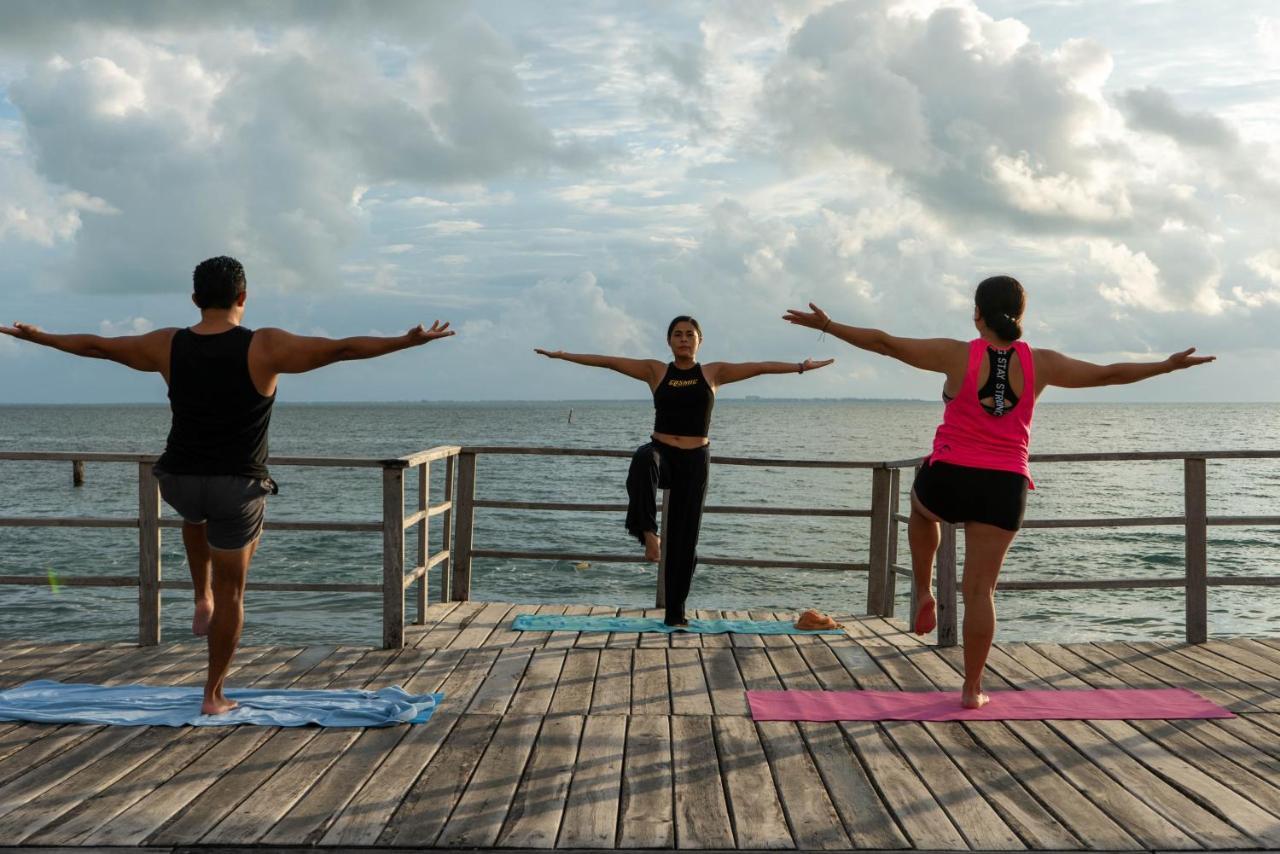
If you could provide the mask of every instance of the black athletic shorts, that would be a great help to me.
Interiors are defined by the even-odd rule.
[[[988,524],[1010,531],[1019,531],[1024,517],[1028,485],[1027,477],[1015,472],[960,466],[945,462],[934,463],[926,459],[914,480],[913,491],[924,507],[946,522],[957,524],[970,521]]]

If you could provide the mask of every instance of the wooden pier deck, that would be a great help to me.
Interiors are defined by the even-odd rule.
[[[431,606],[427,627],[411,627],[403,651],[342,647],[248,648],[237,658],[232,685],[303,687],[405,685],[410,691],[444,690],[448,699],[427,725],[377,729],[141,728],[0,724],[0,848],[196,848],[466,848],[910,850],[1227,850],[1280,848],[1280,640],[1236,639],[1191,646],[1176,643],[1000,644],[991,656],[991,688],[1189,687],[1237,712],[1234,720],[1169,722],[799,723],[751,721],[743,692],[749,688],[871,688],[911,690],[958,687],[961,650],[925,646],[891,620],[848,617],[845,637],[667,636],[513,632],[509,622],[517,613],[618,613],[618,609],[467,602]],[[200,684],[204,647],[190,641],[151,649],[122,644],[35,644],[12,640],[0,643],[0,688],[33,679]]]

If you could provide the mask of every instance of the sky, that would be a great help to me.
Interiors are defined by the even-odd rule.
[[[1191,345],[1220,358],[1206,367],[1115,389],[1050,392],[1050,400],[1280,401],[1280,10],[1272,0],[711,0],[526,3],[522,0],[285,0],[208,4],[107,0],[12,0],[0,5],[0,314],[60,332],[132,333],[195,322],[190,272],[202,258],[231,253],[247,267],[247,324],[325,335],[397,334],[421,321],[450,320],[459,335],[383,359],[337,366],[281,383],[281,400],[318,401],[643,398],[647,390],[619,374],[542,359],[533,347],[666,359],[665,328],[672,315],[695,314],[704,329],[703,361],[837,359],[821,372],[758,378],[723,390],[726,396],[936,399],[941,380],[780,321],[783,311],[814,301],[840,321],[917,337],[973,338],[972,288],[988,274],[1013,274],[1028,288],[1027,342],[1098,362],[1160,358]],[[164,401],[160,378],[0,338],[0,387],[7,402]]]

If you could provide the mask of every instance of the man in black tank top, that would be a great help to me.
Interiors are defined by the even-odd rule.
[[[338,339],[298,336],[280,329],[248,330],[241,325],[247,295],[244,269],[236,259],[220,257],[204,261],[194,270],[192,299],[201,312],[201,321],[188,329],[165,328],[141,335],[113,337],[84,334],[51,334],[21,322],[0,332],[75,355],[112,360],[141,371],[160,373],[168,385],[172,423],[165,450],[154,468],[163,498],[184,518],[182,530],[195,593],[194,634],[208,636],[209,662],[202,712],[217,715],[235,707],[224,695],[223,682],[236,648],[243,624],[243,594],[250,562],[259,541],[265,510],[265,496],[276,491],[267,469],[267,434],[279,375],[307,372],[336,362],[377,357],[455,334],[437,321],[429,329],[419,325],[400,336],[366,336]]]

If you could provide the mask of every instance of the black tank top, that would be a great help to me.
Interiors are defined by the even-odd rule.
[[[248,352],[254,332],[241,327],[208,336],[181,329],[174,334],[171,346],[169,387],[172,421],[165,450],[157,466],[172,474],[239,475],[257,478],[267,478],[268,430],[274,397],[265,397],[256,390],[249,373]]]
[[[707,437],[714,403],[714,394],[703,374],[699,363],[688,369],[678,369],[674,363],[669,363],[666,373],[657,388],[653,392],[655,411],[654,431],[679,436]]]

